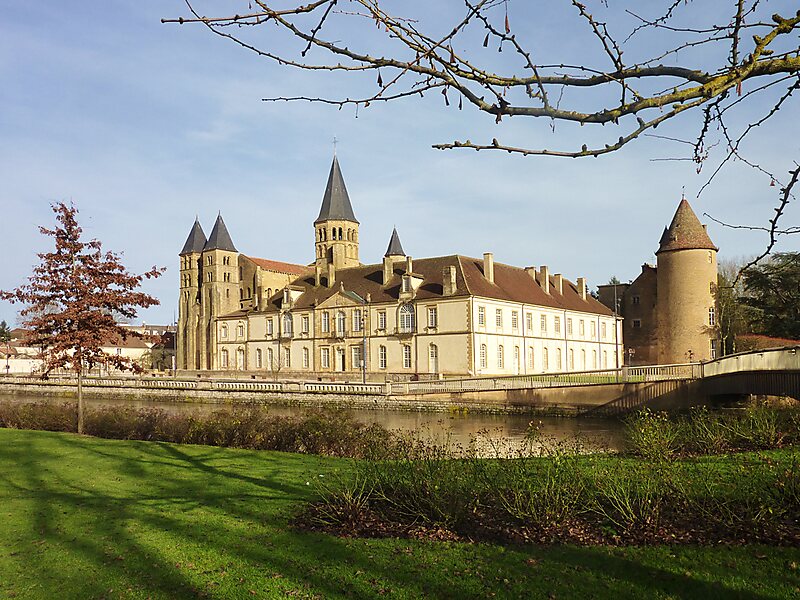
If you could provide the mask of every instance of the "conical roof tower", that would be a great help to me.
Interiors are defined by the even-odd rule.
[[[660,240],[660,245],[656,254],[669,251],[695,249],[718,250],[711,240],[705,228],[699,220],[686,199],[683,197],[670,224],[664,231]]]
[[[353,210],[341,171],[337,157],[334,156],[330,171],[328,180],[319,215],[316,220],[315,224],[333,220],[340,221],[349,221],[354,223],[358,223]]]
[[[182,255],[194,253],[201,253],[203,250],[207,240],[198,219],[196,219],[183,247],[179,254]]]
[[[397,230],[394,227],[387,250],[384,256],[386,257],[393,256],[405,256],[405,253],[401,244]]]
[[[234,252],[237,252],[229,233],[220,213],[218,216],[210,235],[203,248],[204,251],[213,250],[222,250]]]

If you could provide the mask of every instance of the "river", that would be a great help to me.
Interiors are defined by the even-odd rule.
[[[457,414],[392,410],[342,409],[364,424],[378,423],[390,430],[417,436],[425,440],[449,444],[454,448],[468,448],[472,443],[481,456],[513,455],[525,445],[526,437],[532,426],[538,430],[536,447],[547,447],[557,444],[571,445],[577,440],[583,451],[612,451],[622,448],[622,423],[618,420],[606,418],[562,417],[523,415],[502,415],[466,412]],[[89,397],[85,399],[87,406],[123,406],[141,408],[156,408],[171,412],[193,412],[202,414],[224,409],[227,405],[210,402],[175,402],[139,399],[135,400],[110,397]],[[42,402],[59,403],[70,401],[60,397],[14,394],[0,394],[0,402]],[[299,416],[310,409],[304,407],[277,405],[267,405],[267,409],[273,414],[281,416]]]

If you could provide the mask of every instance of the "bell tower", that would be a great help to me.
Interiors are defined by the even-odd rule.
[[[180,295],[178,311],[176,354],[176,364],[178,369],[184,369],[195,370],[201,368],[200,349],[198,345],[198,340],[200,320],[200,292],[203,272],[201,256],[207,240],[200,223],[196,220],[179,255],[180,261]]]
[[[337,158],[334,156],[320,212],[314,223],[315,235],[315,263],[318,273],[333,272],[329,266],[335,270],[360,265],[358,231],[359,223],[355,217]]]

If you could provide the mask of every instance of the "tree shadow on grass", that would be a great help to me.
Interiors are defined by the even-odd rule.
[[[763,600],[772,596],[735,590],[617,555],[603,548],[505,548],[497,546],[390,540],[349,540],[292,531],[287,524],[294,509],[311,495],[310,479],[342,463],[313,457],[144,442],[117,442],[59,434],[14,432],[0,446],[0,500],[7,498],[20,513],[8,539],[0,538],[15,554],[6,560],[30,575],[17,577],[29,593],[36,581],[44,592],[63,591],[62,597],[130,597],[199,598],[275,597],[288,594],[329,598],[386,596],[454,598],[501,597],[613,597],[658,594],[692,598],[736,597]],[[28,597],[47,596],[34,590]],[[62,456],[71,464],[64,468]]]

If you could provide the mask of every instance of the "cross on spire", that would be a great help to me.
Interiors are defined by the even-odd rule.
[[[333,147],[333,153],[335,157],[336,155],[336,149],[338,141],[339,141],[337,137],[335,136],[334,136],[332,141]]]

